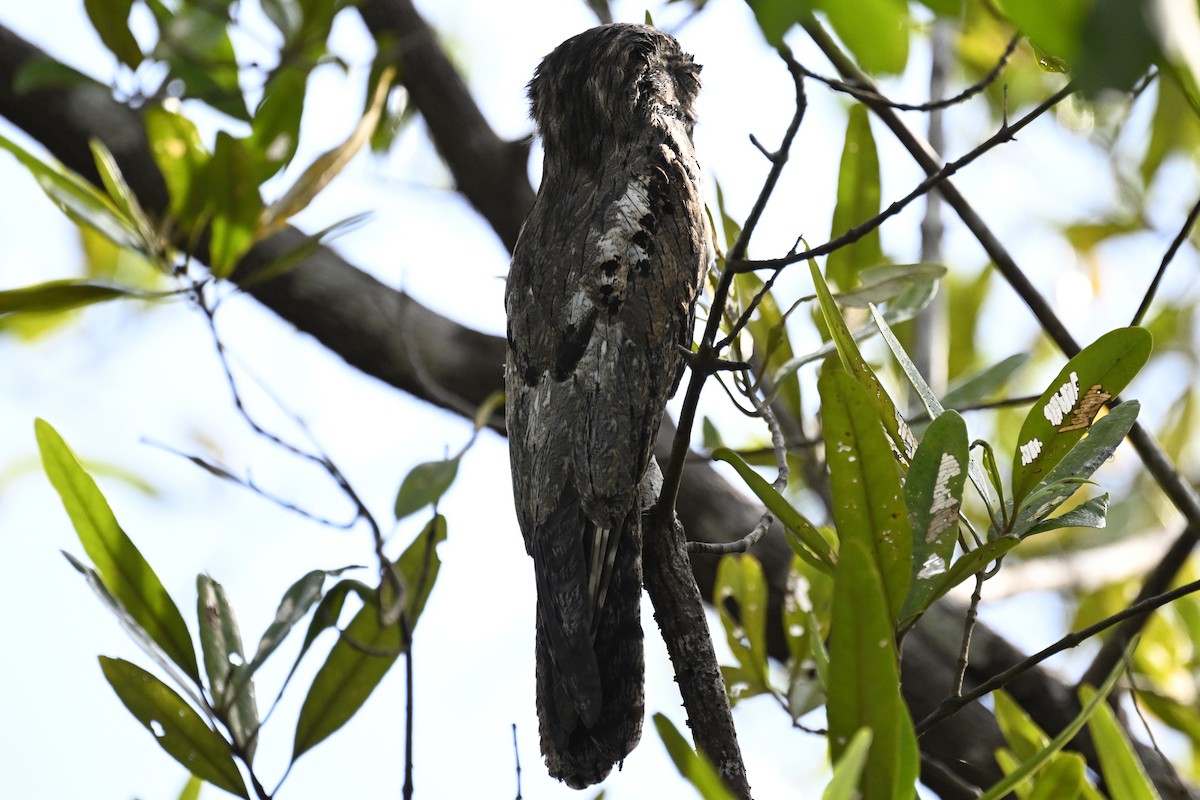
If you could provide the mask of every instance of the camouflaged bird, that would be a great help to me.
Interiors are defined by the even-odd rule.
[[[692,341],[694,307],[709,261],[708,236],[692,139],[699,68],[671,36],[647,26],[619,24],[594,28],[569,39],[544,58],[529,86],[533,117],[544,143],[544,172],[537,198],[515,248],[506,291],[508,353],[506,367],[507,425],[517,514],[537,582],[536,677],[541,746],[550,774],[579,789],[598,782],[638,744],[643,717],[643,649],[639,610],[642,585],[640,488],[665,405],[680,383],[684,351]]]

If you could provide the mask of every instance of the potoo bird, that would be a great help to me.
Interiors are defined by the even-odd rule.
[[[643,25],[617,24],[595,28],[567,40],[542,60],[529,86],[532,114],[544,144],[544,173],[536,201],[515,246],[507,287],[507,423],[517,516],[536,576],[536,683],[541,745],[550,774],[578,789],[599,782],[639,741],[643,716],[643,649],[639,610],[642,584],[640,483],[646,473],[665,404],[680,383],[684,350],[691,344],[695,302],[707,268],[709,244],[692,137],[699,68],[672,36]]]

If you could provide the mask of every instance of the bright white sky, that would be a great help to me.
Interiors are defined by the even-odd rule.
[[[31,344],[0,338],[0,540],[7,576],[0,584],[0,606],[8,609],[6,652],[0,666],[0,751],[6,754],[0,797],[171,798],[186,776],[118,702],[95,663],[97,653],[147,662],[57,551],[83,552],[37,463],[31,420],[46,417],[84,459],[127,469],[155,488],[151,497],[117,478],[99,479],[119,518],[194,625],[195,571],[201,569],[225,585],[234,603],[248,647],[253,648],[286,587],[309,569],[372,563],[368,533],[326,530],[214,478],[144,440],[210,455],[314,511],[343,519],[350,511],[325,477],[257,441],[235,414],[201,316],[182,303],[148,308],[126,305],[91,309],[64,331]],[[525,798],[583,797],[547,779],[538,754],[533,695],[533,580],[512,513],[505,442],[485,433],[467,458],[442,509],[450,523],[441,576],[416,634],[416,788],[423,797],[513,797],[516,785],[510,724],[516,723]],[[310,231],[366,210],[372,219],[334,244],[349,260],[455,319],[490,333],[503,332],[502,280],[508,257],[490,230],[457,197],[417,124],[387,160],[361,156],[298,223]],[[468,425],[361,375],[247,299],[234,297],[217,317],[225,341],[238,359],[303,418],[382,521],[388,519],[396,487],[410,466],[456,451],[470,434]],[[716,0],[679,35],[705,68],[698,150],[710,177],[719,178],[736,217],[748,210],[767,166],[746,135],[774,146],[793,110],[790,78],[759,36],[744,2]],[[563,39],[595,23],[581,3],[523,1],[503,4],[421,3],[426,15],[444,32],[493,126],[510,138],[529,132],[523,89],[539,59]],[[1069,204],[1099,209],[1111,202],[1111,187],[1086,181],[1043,184],[1037,177],[1068,160],[1077,176],[1102,172],[1094,155],[1082,149],[1050,148],[1037,125],[993,158],[998,168],[964,175],[959,183],[1048,291],[1061,274],[1078,275],[1069,252],[1047,252],[1023,214],[993,212],[1007,206],[1035,214]],[[279,798],[376,797],[398,795],[403,761],[403,672],[400,662],[357,717],[296,765]],[[756,243],[759,255],[784,253],[801,232],[815,244],[827,234],[844,122],[841,100],[810,84],[810,109],[784,183]],[[75,232],[11,158],[0,156],[0,288],[78,274],[81,259]],[[823,740],[792,731],[786,715],[764,698],[740,706],[735,714],[756,797],[795,797],[800,786],[820,786],[826,773]],[[329,68],[314,78],[298,165],[344,138],[359,111],[371,44],[358,18],[348,12],[335,28],[334,49],[355,67],[349,79]],[[104,80],[115,68],[75,0],[49,0],[7,7],[1,21],[68,63]],[[606,786],[610,798],[684,795],[649,724],[641,746]],[[324,649],[311,654],[260,741],[258,767],[270,787],[286,764],[295,714]],[[647,712],[665,711],[684,730],[683,712],[647,606]],[[885,176],[885,203],[907,192],[921,176],[882,134],[881,160],[898,166]],[[916,211],[885,227],[884,248],[901,260],[916,260]],[[953,113],[951,147],[957,152],[990,134],[983,114],[967,108]],[[268,705],[299,644],[299,633],[258,676],[259,707]],[[984,256],[954,229],[948,240],[953,267],[974,271]],[[264,397],[247,384],[248,401],[276,428],[299,441]],[[1084,338],[1114,325],[1065,310]],[[392,533],[390,552],[396,555],[420,527],[414,519]],[[658,24],[672,29],[685,4],[650,8]],[[616,3],[618,20],[641,21],[644,4]],[[999,357],[1026,347],[1026,339],[1009,334],[997,344]],[[999,303],[995,314],[1026,319],[1016,301]],[[797,37],[794,43],[811,67],[826,69]],[[920,82],[897,86],[900,97],[921,97]],[[719,392],[711,391],[708,411],[723,415]],[[783,291],[803,285],[798,276],[782,280]]]

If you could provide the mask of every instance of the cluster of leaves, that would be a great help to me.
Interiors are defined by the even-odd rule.
[[[446,518],[436,512],[399,557],[380,566],[383,574],[377,587],[340,575],[356,567],[309,571],[284,593],[275,616],[252,653],[245,649],[232,604],[221,584],[206,574],[197,575],[197,617],[202,658],[198,661],[191,632],[175,601],[117,520],[95,482],[57,432],[40,419],[34,425],[45,470],[67,511],[92,566],[68,554],[63,554],[156,665],[178,686],[179,692],[153,674],[125,659],[100,657],[102,672],[126,708],[155,736],[159,745],[195,777],[241,797],[266,797],[253,762],[261,730],[305,656],[321,634],[334,629],[339,636],[309,686],[295,726],[290,764],[339,729],[358,711],[400,655],[407,653],[413,633],[441,568],[436,548],[447,536]],[[310,611],[311,620],[293,664],[266,714],[259,713],[254,676]],[[450,482],[429,483],[418,476],[431,468],[422,464],[404,482],[396,503],[411,513],[436,503]],[[337,626],[350,594],[361,600],[361,606],[341,629]]]

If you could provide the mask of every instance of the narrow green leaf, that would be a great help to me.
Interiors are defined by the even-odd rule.
[[[315,677],[302,706],[295,733],[292,761],[342,727],[359,709],[408,645],[437,577],[441,565],[435,547],[447,538],[446,518],[436,515],[396,561],[394,568],[403,581],[404,596],[398,599],[389,580],[382,582],[378,598],[363,596],[364,604],[348,625]],[[310,643],[318,624],[335,624],[337,614],[326,608],[324,599],[316,614],[304,650]],[[385,621],[380,611],[388,614],[400,600],[403,604],[404,618],[398,623]],[[339,593],[343,600],[347,590],[355,590],[354,582],[342,581],[329,594]]]
[[[879,159],[871,130],[866,106],[857,103],[850,110],[839,172],[837,200],[831,225],[831,239],[838,236],[879,214],[881,197]],[[859,284],[859,274],[864,268],[878,266],[884,260],[880,242],[879,230],[875,229],[852,244],[840,248],[828,256],[825,272],[829,280],[843,291],[854,290]],[[879,0],[890,4],[893,0]]]
[[[121,63],[135,70],[144,58],[140,47],[130,31],[128,21],[134,0],[84,0],[84,7],[89,19],[104,45],[114,54]]]
[[[729,554],[719,561],[714,591],[714,601],[720,616],[730,648],[746,676],[747,682],[762,689],[768,688],[766,633],[766,584],[760,562],[749,554]]]
[[[99,574],[93,569],[66,551],[60,551],[74,569],[80,573],[101,602],[111,612],[134,641],[157,665],[183,688],[198,706],[201,701],[200,696],[185,683],[187,679],[182,676],[158,644],[154,642],[129,613],[112,595],[105,586]]]
[[[185,96],[197,99],[238,120],[249,122],[250,118],[239,84],[239,65],[227,28],[230,19],[218,3],[214,6],[188,3],[171,10],[160,2],[149,3],[159,27],[160,39],[154,54],[170,65],[170,76],[184,82]]]
[[[895,450],[906,461],[910,459],[916,447],[915,438],[876,375],[863,358],[841,315],[824,280],[815,264],[810,264],[810,270],[821,311],[840,359],[846,370],[866,389],[875,410],[875,415],[884,426]]]
[[[460,456],[449,459],[422,463],[413,468],[405,477],[398,491],[394,506],[395,518],[400,520],[427,506],[436,504],[453,483],[458,471]]]
[[[262,229],[268,232],[278,229],[291,217],[303,210],[322,189],[338,174],[369,139],[379,120],[395,73],[394,69],[389,68],[383,71],[373,93],[371,103],[348,138],[342,143],[317,157],[305,170],[291,187],[279,199],[264,210],[261,223]]]
[[[341,571],[328,572],[321,570],[313,570],[294,583],[285,593],[277,609],[275,618],[264,633],[253,658],[247,663],[235,667],[227,688],[228,696],[236,697],[248,685],[252,676],[278,647],[296,624],[322,596],[322,590],[326,576],[333,575]]]
[[[178,796],[178,800],[199,800],[202,787],[204,782],[199,778],[194,775],[189,775],[188,780]]]
[[[1050,738],[1015,701],[1006,691],[998,690],[993,696],[996,721],[1014,755],[1021,761],[1034,757],[1049,744]]]
[[[151,107],[144,110],[143,118],[151,151],[167,185],[170,198],[170,213],[182,233],[189,238],[197,232],[206,219],[207,195],[205,176],[211,157],[205,148],[196,125],[184,116],[159,107]]]
[[[1159,800],[1160,797],[1111,708],[1106,704],[1101,704],[1087,724],[1096,747],[1096,751],[1104,781],[1111,796],[1129,800]],[[1089,702],[1095,694],[1095,690],[1089,686],[1080,687],[1080,698],[1083,703]]]
[[[153,734],[161,747],[195,776],[239,797],[248,798],[242,778],[233,759],[229,744],[207,725],[201,717],[173,690],[150,673],[124,660],[102,657],[98,658],[105,677],[127,709]]]
[[[799,539],[809,556],[813,558],[811,565],[830,574],[836,562],[836,556],[829,544],[813,524],[789,503],[757,472],[736,453],[728,448],[721,447],[712,452],[713,459],[730,464],[750,489],[782,524]]]
[[[475,432],[480,431],[489,426],[494,418],[498,416],[499,421],[503,421],[505,401],[504,391],[498,390],[488,396],[476,411],[473,420]]]
[[[843,539],[833,597],[827,712],[831,758],[835,764],[843,760],[854,736],[863,727],[870,729],[873,737],[860,785],[865,800],[903,800],[914,797],[919,765],[917,745],[911,718],[900,692],[898,655],[888,595],[869,542],[862,536],[845,534]]]
[[[1021,428],[1014,457],[1012,488],[1014,508],[1019,508],[1026,497],[1074,446],[1084,436],[1101,407],[1124,388],[1147,361],[1152,347],[1152,336],[1143,328],[1121,328],[1106,333],[1071,359],[1031,409]]]
[[[667,717],[660,713],[655,713],[653,719],[656,730],[680,774],[690,783],[705,800],[732,800],[733,796],[724,785],[717,771],[704,755],[696,752],[685,738]]]
[[[1076,507],[1062,514],[1048,519],[1034,526],[1020,536],[1024,537],[1030,536],[1067,527],[1087,527],[1100,529],[1106,527],[1106,517],[1109,504],[1109,498],[1107,493],[1088,499]]]
[[[89,147],[103,184],[108,194],[129,225],[138,232],[143,250],[151,250],[155,239],[153,227],[136,196],[126,181],[113,155],[99,139],[93,138],[89,140]]]
[[[68,279],[51,281],[20,288],[0,291],[0,315],[16,313],[39,313],[63,311],[117,299],[152,299],[169,296],[175,293],[159,293],[143,291],[101,282]]]
[[[1020,543],[1020,539],[1014,536],[1002,536],[989,541],[963,555],[953,564],[948,572],[936,579],[932,588],[922,587],[925,599],[923,608],[927,608],[959,584],[987,568],[988,565],[1002,557]],[[916,620],[915,615],[924,610],[915,608],[910,609],[906,607],[902,622],[901,628],[906,629]]]
[[[947,273],[946,266],[924,263],[892,265],[865,268],[859,274],[860,285],[852,290],[835,294],[835,300],[842,306],[865,308],[870,304],[879,304],[897,297],[916,283],[922,283],[934,285]]]
[[[335,732],[353,717],[389,670],[406,646],[400,624],[383,625],[380,616],[380,604],[367,601],[352,619],[315,676],[303,703],[296,725],[293,747],[292,762]],[[387,608],[393,600],[385,590],[383,606]]]
[[[272,71],[263,89],[262,99],[255,111],[249,145],[257,153],[259,162],[264,165],[257,178],[260,183],[275,174],[290,162],[297,149],[307,83],[309,72],[292,64],[284,63]]]
[[[181,614],[154,571],[119,525],[108,504],[95,483],[57,432],[43,419],[35,420],[35,431],[46,473],[60,497],[85,550],[95,566],[106,588],[144,631],[189,677],[199,685],[199,672],[191,637]]]
[[[75,223],[92,227],[120,246],[136,249],[140,243],[138,233],[132,228],[109,198],[80,176],[57,164],[45,163],[5,137],[0,136],[0,149],[8,150],[33,175],[46,195]]]
[[[242,257],[255,242],[258,223],[263,206],[256,183],[246,177],[257,173],[258,168],[245,142],[221,131],[217,136],[214,152],[206,172],[206,185],[211,215],[210,268],[217,278],[228,277]]]
[[[405,598],[405,616],[410,634],[414,630],[439,573],[441,563],[436,551],[437,546],[445,541],[448,535],[446,518],[437,513],[399,557],[394,565],[403,580],[409,595]]]
[[[819,378],[818,389],[820,394],[835,525],[844,550],[847,541],[853,538],[871,550],[881,578],[892,624],[897,621],[912,580],[912,536],[908,510],[905,505],[896,463],[878,420],[877,410],[864,388],[850,376],[841,372],[826,372]],[[839,564],[838,576],[845,569]]]
[[[1029,353],[1017,353],[989,366],[982,370],[957,381],[950,386],[941,400],[944,407],[964,406],[985,401],[1006,384],[1017,371],[1026,364],[1029,358]]]
[[[936,284],[931,282],[918,282],[911,285],[889,303],[883,313],[884,319],[892,326],[912,319],[926,307],[936,292]],[[834,341],[828,341],[815,350],[795,357],[781,365],[772,376],[773,382],[780,383],[793,375],[804,365],[824,358],[838,350]],[[854,342],[860,342],[871,338],[878,334],[878,328],[873,322],[869,322],[853,330],[849,339]]]
[[[1080,754],[1069,752],[1059,752],[1054,755],[1037,775],[1033,790],[1029,796],[1029,800],[1076,800],[1083,792],[1087,785],[1086,772],[1086,762]]]
[[[969,462],[968,439],[965,423],[956,412],[948,411],[939,416],[929,425],[915,454],[904,485],[906,506],[909,510],[913,542],[912,583],[900,618],[906,618],[923,612],[929,606],[942,578],[949,569],[958,537],[959,515]]]
[[[227,691],[235,668],[244,664],[245,660],[240,632],[232,606],[222,586],[208,576],[202,574],[197,577],[197,600],[201,647],[211,694],[219,715],[226,723],[247,763],[251,762],[255,751],[259,721],[253,683],[248,680],[236,695]]]
[[[855,3],[847,3],[840,0],[814,0],[813,6],[824,11],[828,16],[831,26],[859,64],[868,72],[897,74],[903,71],[907,62],[908,46],[911,24],[909,19],[907,3],[902,0],[866,0]]]
[[[843,752],[840,759],[833,767],[833,775],[822,796],[822,800],[855,800],[859,797],[858,788],[872,740],[871,729],[863,727],[856,732]]]
[[[1081,0],[1066,0],[1049,4],[1036,0],[1004,0],[1003,9],[1008,19],[1023,33],[1028,36],[1051,55],[1069,64],[1076,59],[1080,45],[1082,24],[1090,4]]]
[[[1134,399],[1122,403],[1092,424],[1087,436],[1074,445],[1027,496],[1019,508],[1011,530],[1014,535],[1021,536],[1027,535],[1061,504],[1075,493],[1100,466],[1107,462],[1133,426],[1140,410],[1140,403]]]
[[[1061,731],[1043,748],[1031,757],[1023,760],[1020,765],[982,795],[980,800],[999,800],[1007,795],[1016,786],[1033,774],[1075,737],[1091,718],[1099,706],[1104,703],[1124,668],[1125,659],[1122,659],[1093,697],[1084,706],[1079,715]],[[1136,640],[1130,645],[1131,649],[1136,646]]]

